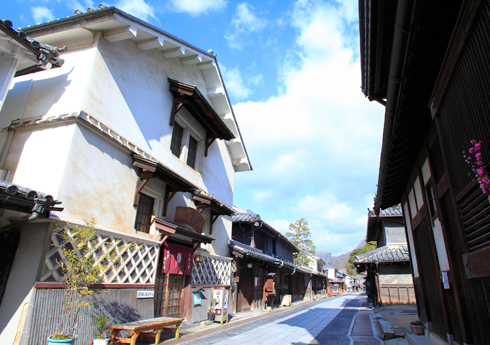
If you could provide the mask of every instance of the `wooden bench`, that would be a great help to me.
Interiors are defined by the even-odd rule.
[[[180,326],[184,319],[168,317],[159,317],[154,319],[141,320],[113,326],[110,327],[111,338],[110,343],[112,345],[118,342],[128,344],[135,345],[139,335],[151,335],[155,336],[155,344],[159,344],[162,330],[173,332],[175,333],[175,339],[179,339]],[[130,332],[131,338],[118,337],[118,333],[123,330],[126,330]],[[154,329],[155,333],[149,333],[149,331]]]

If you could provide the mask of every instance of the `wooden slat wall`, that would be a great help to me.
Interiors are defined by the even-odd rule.
[[[467,341],[476,344],[487,344],[490,331],[490,265],[478,263],[478,274],[472,275],[471,269],[479,253],[490,249],[490,204],[488,199],[468,174],[471,167],[463,161],[462,151],[468,152],[471,139],[482,140],[482,153],[485,164],[490,166],[490,5],[488,1],[478,1],[481,5],[473,19],[474,23],[468,23],[464,30],[470,35],[462,40],[455,49],[463,48],[460,58],[454,68],[443,104],[438,112],[439,122],[439,134],[450,176],[452,191],[460,214],[450,218],[449,222],[459,216],[463,241],[457,245],[456,253],[467,253],[469,272],[460,276],[466,286],[465,301],[468,314],[471,318],[471,333],[474,338]],[[457,240],[456,233],[451,235]],[[456,258],[462,261],[462,256]]]
[[[415,296],[414,287],[411,285],[389,284],[380,284],[380,290],[381,300],[383,305],[404,304],[416,304]]]

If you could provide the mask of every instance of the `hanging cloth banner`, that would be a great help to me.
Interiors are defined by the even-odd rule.
[[[163,260],[162,267],[162,272],[166,273],[182,275],[190,275],[192,266],[193,252],[192,248],[182,246],[164,242]]]

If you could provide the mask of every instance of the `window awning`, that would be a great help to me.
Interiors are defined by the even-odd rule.
[[[207,149],[215,139],[230,140],[236,138],[196,86],[191,85],[169,78],[170,90],[174,97],[172,110],[170,118],[170,125],[173,126],[176,113],[184,106],[189,112],[200,124],[206,131],[206,146],[205,155],[207,155]]]
[[[235,213],[232,208],[231,208],[216,198],[206,193],[201,190],[197,190],[193,192],[193,199],[195,203],[198,208],[211,208],[214,213],[218,215],[225,215],[230,216]]]
[[[211,243],[214,239],[214,238],[201,234],[193,230],[187,229],[183,227],[178,225],[159,218],[155,218],[155,228],[163,234],[162,244],[167,238],[173,239],[184,242],[195,243]]]
[[[193,191],[198,189],[198,187],[171,170],[167,167],[155,161],[147,159],[139,155],[133,154],[133,166],[140,168],[147,172],[151,173],[151,176],[161,180],[171,187],[175,191]]]

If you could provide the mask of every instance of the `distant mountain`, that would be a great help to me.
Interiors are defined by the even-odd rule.
[[[344,268],[348,261],[350,253],[355,249],[357,249],[365,245],[367,241],[363,240],[357,245],[357,246],[348,252],[337,256],[332,256],[331,261],[334,266],[340,269],[344,269]]]

